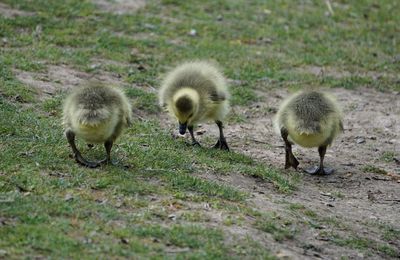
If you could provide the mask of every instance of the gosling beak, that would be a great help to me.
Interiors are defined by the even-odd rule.
[[[184,135],[186,132],[187,127],[187,123],[185,123],[183,124],[179,123],[179,133],[182,135]]]

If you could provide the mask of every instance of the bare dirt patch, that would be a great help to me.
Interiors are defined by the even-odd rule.
[[[291,195],[279,194],[270,184],[248,176],[238,176],[234,173],[223,175],[213,172],[204,172],[201,177],[229,185],[249,193],[248,204],[263,212],[275,212],[280,215],[302,222],[301,218],[308,219],[304,216],[296,217],[287,207],[291,204],[298,204],[313,212],[320,223],[319,227],[311,227],[305,219],[303,225],[298,226],[299,232],[294,239],[281,242],[274,241],[271,237],[251,227],[252,221],[245,221],[240,229],[224,227],[230,233],[245,232],[278,254],[295,259],[316,258],[339,259],[343,255],[353,258],[374,258],[389,257],[377,252],[353,249],[349,246],[341,246],[334,242],[334,238],[326,234],[335,234],[342,239],[358,236],[383,244],[382,233],[378,226],[384,224],[399,229],[400,203],[400,142],[399,138],[400,128],[400,92],[381,92],[368,88],[360,88],[356,90],[336,89],[331,90],[343,107],[345,131],[328,150],[326,157],[326,164],[337,169],[333,175],[318,177],[305,174],[302,170],[318,163],[318,152],[314,149],[305,149],[294,145],[294,152],[300,163],[300,168],[296,174],[303,175],[297,190]],[[232,150],[244,153],[268,165],[283,168],[284,162],[284,151],[282,139],[273,131],[272,123],[274,114],[282,100],[290,93],[285,89],[274,89],[267,93],[263,92],[258,93],[264,100],[249,107],[234,107],[234,112],[246,118],[244,123],[227,123],[225,130],[226,136]],[[198,140],[205,146],[211,146],[210,139],[218,136],[217,127],[213,124],[201,125],[201,132],[206,134],[197,136]],[[177,131],[174,122],[163,117],[162,122],[166,120],[173,131]],[[389,245],[399,250],[400,243],[392,240]],[[334,224],[328,222],[332,220]]]
[[[2,3],[0,3],[0,15],[9,18],[14,18],[20,16],[32,16],[36,13],[15,9],[6,4]]]
[[[354,71],[344,70],[333,67],[309,66],[303,66],[305,67],[300,67],[295,70],[302,74],[311,74],[315,76],[324,77],[331,77],[337,79],[347,78],[353,76],[362,77],[366,77],[374,79],[374,80],[382,78],[387,78],[395,81],[399,81],[400,79],[398,75],[393,74],[385,72],[367,71]]]
[[[102,71],[101,73],[91,74],[73,69],[64,65],[49,65],[46,72],[39,73],[15,70],[16,78],[27,85],[32,87],[38,91],[39,100],[43,100],[49,98],[60,92],[62,92],[90,81],[98,81],[106,84],[117,85],[121,85],[122,81],[121,76],[117,74]]]
[[[94,3],[101,9],[107,12],[110,12],[116,14],[127,14],[132,13],[142,8],[146,5],[146,1],[144,0],[93,0]]]
[[[122,67],[124,68],[129,66],[130,65],[122,62],[111,60],[96,58],[95,58],[91,60],[92,64],[91,67],[97,68],[98,67],[102,68],[104,66],[115,66]]]

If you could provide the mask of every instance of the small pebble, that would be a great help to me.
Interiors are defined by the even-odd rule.
[[[357,145],[358,144],[365,143],[366,140],[364,139],[366,138],[360,137],[359,136],[356,140]]]
[[[66,194],[64,198],[65,201],[72,201],[74,199],[72,194]]]
[[[146,22],[143,26],[144,28],[152,30],[152,29],[156,29],[157,27],[155,25],[147,23]]]
[[[272,13],[272,11],[268,9],[264,9],[263,11],[265,15],[266,13],[268,15]]]
[[[196,133],[198,135],[202,135],[207,132],[206,131],[205,129],[199,129],[201,130],[197,130]]]
[[[92,70],[100,68],[102,66],[99,64],[91,64],[90,66],[90,70],[91,68]]]
[[[189,35],[195,37],[193,36],[197,36],[197,31],[195,29],[191,29],[189,33]]]

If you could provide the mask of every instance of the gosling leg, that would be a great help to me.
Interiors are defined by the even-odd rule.
[[[217,125],[219,129],[219,138],[217,142],[214,146],[213,148],[222,149],[220,150],[225,150],[229,151],[229,148],[223,133],[223,123],[221,121],[217,120],[215,122]]]
[[[188,129],[191,136],[192,142],[192,146],[201,146],[199,142],[195,139],[194,135],[193,130],[194,127],[192,126],[188,126]]]
[[[69,144],[71,147],[73,151],[76,162],[86,167],[91,168],[95,168],[99,166],[99,164],[95,162],[91,162],[83,158],[81,154],[77,148],[75,144],[75,133],[70,130],[67,130],[65,134]]]
[[[323,164],[324,158],[327,148],[327,146],[320,146],[318,149],[318,150],[320,157],[320,165],[318,166],[316,166],[306,170],[307,173],[315,175],[328,175],[333,173],[335,171],[331,168],[324,168]]]
[[[104,144],[104,145],[106,152],[106,158],[100,161],[99,160],[99,164],[112,164],[111,157],[111,151],[113,144],[113,140],[109,139],[111,140],[107,140]]]
[[[292,145],[288,140],[288,132],[285,128],[281,128],[281,135],[285,143],[285,169],[292,167],[297,170],[297,166],[299,165],[299,163],[295,156],[293,155],[292,150]]]

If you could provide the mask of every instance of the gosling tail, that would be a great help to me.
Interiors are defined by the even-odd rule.
[[[109,109],[103,108],[98,108],[94,109],[88,108],[81,108],[76,111],[76,119],[80,124],[90,126],[94,126],[99,125],[105,122],[110,119],[111,115],[111,111]]]
[[[310,121],[309,120],[305,121],[301,120],[303,121],[298,121],[295,127],[296,132],[300,134],[312,135],[315,134],[321,133],[321,126],[320,122]]]

